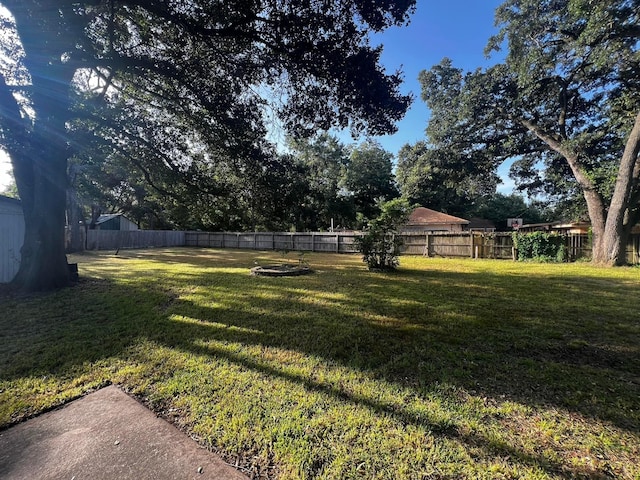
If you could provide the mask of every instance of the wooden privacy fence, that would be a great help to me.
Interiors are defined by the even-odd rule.
[[[179,246],[268,250],[276,250],[345,253],[357,253],[355,239],[362,233],[353,231],[328,233],[324,232],[235,232],[151,231],[150,230],[120,231],[89,230],[87,234],[87,250],[112,250],[130,248],[167,247]],[[399,235],[403,238],[402,254],[436,257],[453,257],[511,259],[515,258],[511,233],[441,232],[405,233]],[[569,261],[591,256],[590,242],[587,235],[571,234],[565,237]],[[631,236],[626,250],[628,263],[635,264],[640,263],[640,234]]]
[[[140,248],[163,247],[185,246],[185,231],[153,230],[137,230],[125,231],[103,230],[87,230],[86,247],[89,250],[114,250],[132,248]]]
[[[402,249],[402,254],[415,255],[450,257],[489,258],[502,259],[510,259],[514,258],[512,237],[510,233],[503,233],[487,234],[468,232],[447,233],[443,232],[431,232],[422,234],[413,233],[401,235],[404,241]]]
[[[260,232],[234,233],[224,232],[185,232],[186,246],[267,250],[278,250],[347,253],[357,253],[355,239],[362,234],[357,232],[312,233]],[[403,238],[402,254],[411,255],[454,257],[494,258],[513,259],[511,234],[507,233],[488,236],[466,232],[456,233],[404,233],[398,235]]]
[[[337,253],[357,253],[355,239],[362,234],[358,232],[266,232],[197,232],[149,231],[145,230],[131,231],[88,230],[87,250],[110,250],[134,248],[185,246],[196,247],[302,251]],[[399,234],[403,239],[401,254],[452,257],[501,258],[512,258],[512,243],[510,234],[499,234],[488,236],[466,232],[450,233],[441,233],[437,232],[428,234],[416,233]]]
[[[357,232],[309,233],[263,232],[231,233],[227,232],[186,232],[186,246],[267,250],[278,250],[347,253],[357,253],[355,239],[362,234]],[[452,257],[505,258],[512,258],[512,243],[510,234],[502,234],[491,238],[466,232],[462,233],[407,233],[398,235],[403,239],[401,254]]]
[[[294,233],[278,232],[250,232],[240,233],[218,232],[185,232],[185,245],[189,246],[267,250],[278,250],[301,251],[345,253],[356,253],[355,239],[359,234],[355,232],[342,232],[332,233],[316,232],[310,233],[298,232]]]
[[[632,264],[640,264],[640,234],[636,234],[631,236],[627,245],[626,252],[627,263]]]

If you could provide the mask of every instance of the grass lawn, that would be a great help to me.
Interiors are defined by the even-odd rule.
[[[398,273],[370,273],[357,256],[310,254],[307,258],[317,274],[287,278],[252,277],[247,274],[253,263],[282,262],[279,253],[229,250],[165,249],[76,255],[82,281],[75,287],[54,293],[17,298],[6,294],[0,297],[0,427],[6,427],[111,382],[118,384],[255,478],[472,479],[524,478],[528,479],[605,478],[640,479],[640,268],[599,269],[586,264],[540,265],[503,261],[402,257]]]

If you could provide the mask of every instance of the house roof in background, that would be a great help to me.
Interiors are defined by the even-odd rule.
[[[471,223],[467,220],[430,209],[423,207],[417,207],[411,214],[407,223],[407,225],[414,225],[445,224],[467,224]]]
[[[18,199],[13,198],[2,195],[0,195],[0,201],[16,205],[21,205],[21,201]]]
[[[114,218],[121,217],[127,218],[122,214],[101,214],[96,221],[96,225],[104,223]]]

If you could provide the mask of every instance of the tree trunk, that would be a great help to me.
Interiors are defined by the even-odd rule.
[[[604,244],[606,221],[606,215],[601,197],[597,192],[583,189],[583,195],[586,201],[589,217],[591,222],[592,242],[592,261],[599,264],[603,263],[602,259],[605,254]]]
[[[12,162],[22,203],[25,222],[25,237],[23,247],[20,268],[13,283],[25,291],[44,291],[63,287],[70,284],[65,248],[66,165],[67,157],[63,148],[47,148],[29,149],[28,155],[12,155]]]
[[[69,275],[65,249],[64,229],[65,225],[66,188],[67,181],[66,174],[67,155],[66,145],[59,136],[51,133],[64,131],[64,122],[59,118],[46,117],[42,120],[36,120],[33,129],[29,130],[22,121],[22,128],[15,128],[11,133],[15,134],[14,141],[9,143],[7,150],[11,157],[14,175],[22,203],[25,225],[25,235],[21,253],[20,269],[12,282],[20,288],[27,291],[42,291],[63,287],[69,285]],[[15,110],[19,111],[16,103]]]
[[[67,247],[67,253],[84,251],[84,242],[82,236],[82,231],[81,224],[84,225],[84,219],[80,205],[78,200],[78,196],[76,186],[76,179],[78,169],[76,165],[69,166],[69,187],[67,191],[67,220],[69,237]]]
[[[67,285],[69,281],[68,269],[64,252],[64,223],[66,168],[66,157],[55,144],[45,148],[49,142],[36,140],[37,134],[20,115],[20,107],[3,78],[0,80],[0,117],[5,136],[4,145],[11,158],[14,176],[22,204],[25,223],[25,235],[21,253],[21,261],[19,270],[13,281],[18,287],[30,291],[46,290]]]
[[[584,173],[577,154],[564,146],[562,142],[528,120],[522,120],[521,123],[551,148],[563,156],[571,169],[574,176],[581,188],[587,204],[593,236],[592,247],[592,261],[597,264],[610,266],[626,264],[626,247],[631,226],[626,224],[636,216],[628,214],[634,194],[633,187],[638,184],[637,178],[640,173],[638,166],[638,155],[640,151],[640,112],[639,112],[626,144],[618,172],[613,196],[607,211],[602,197],[589,176]]]
[[[628,236],[625,231],[625,229],[614,224],[606,228],[599,242],[597,252],[595,249],[595,241],[594,244],[594,249],[593,262],[599,265],[608,266],[620,266],[626,264],[626,246],[628,242]]]
[[[14,281],[20,288],[29,291],[49,290],[66,286],[70,283],[70,279],[65,250],[65,224],[67,171],[70,143],[67,133],[67,123],[71,109],[70,89],[76,67],[63,54],[75,51],[76,45],[71,26],[66,23],[72,16],[72,5],[60,6],[56,15],[52,15],[53,2],[45,2],[46,8],[31,4],[32,9],[17,0],[7,2],[7,6],[14,15],[17,30],[25,52],[24,65],[30,76],[30,84],[24,87],[30,92],[28,108],[24,108],[24,119],[20,113],[21,108],[5,82],[0,85],[2,100],[7,102],[13,113],[11,139],[6,146],[11,158],[15,177],[23,208],[25,223],[25,236],[20,267]]]
[[[628,139],[621,160],[614,191],[608,212],[607,219],[597,258],[594,254],[594,262],[607,265],[626,265],[626,246],[631,225],[625,224],[635,219],[633,215],[627,215],[633,195],[632,188],[634,184],[634,173],[638,171],[637,164],[640,151],[640,111],[636,117],[635,122]]]
[[[66,241],[66,249],[67,253],[81,252],[85,249],[82,231],[84,225],[84,221],[81,210],[77,200],[77,195],[74,189],[71,188],[67,196],[67,219],[68,229]]]

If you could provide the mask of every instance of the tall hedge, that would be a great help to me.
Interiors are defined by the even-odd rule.
[[[517,250],[517,261],[566,262],[568,259],[566,240],[564,236],[553,233],[538,232],[528,233],[513,232],[514,245]]]

